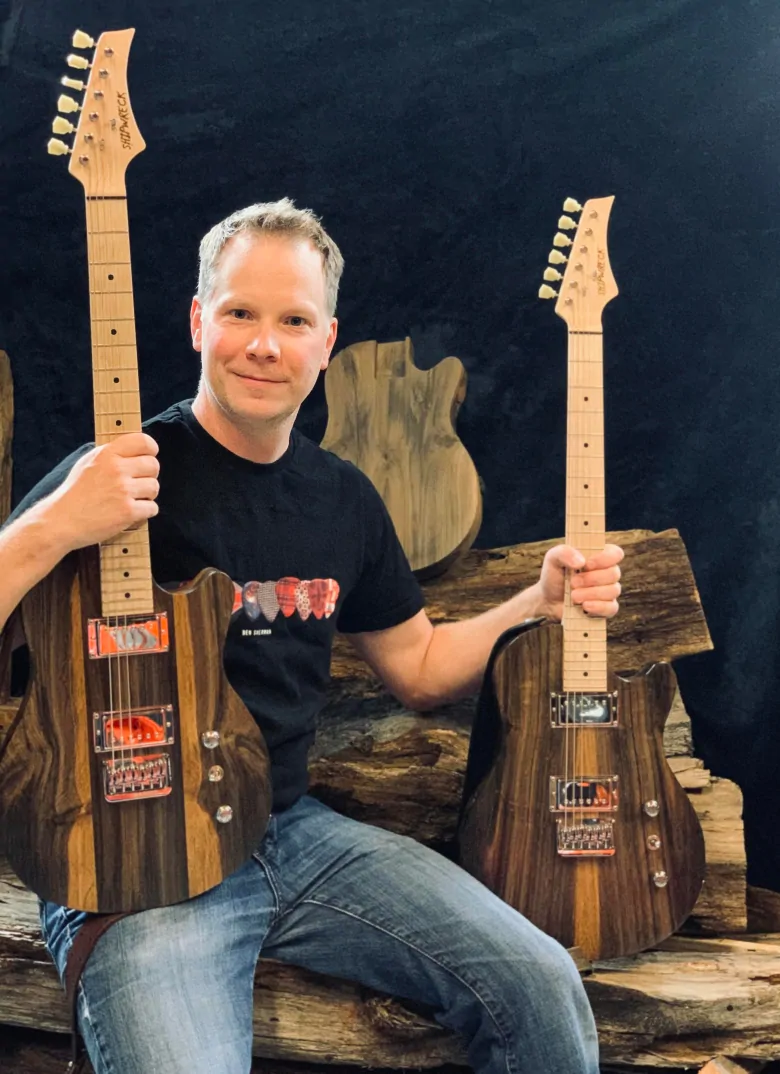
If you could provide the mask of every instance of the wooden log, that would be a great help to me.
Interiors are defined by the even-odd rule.
[[[594,965],[584,979],[599,1027],[605,1064],[668,1069],[702,1066],[716,1055],[728,1055],[736,1060],[780,1058],[780,935],[736,939],[671,938],[657,951]],[[429,1067],[466,1061],[461,1043],[438,1026],[398,1002],[348,982],[331,979],[268,960],[261,960],[255,982],[255,1053],[269,1058],[394,1067],[408,1066]],[[64,998],[38,929],[37,903],[3,863],[0,867],[0,1022],[66,1033],[68,1024]]]
[[[13,383],[8,355],[0,349],[0,524],[10,515],[11,506],[12,478],[12,445],[14,406]],[[0,703],[8,701],[10,692],[11,662],[10,640],[3,634],[0,638]]]

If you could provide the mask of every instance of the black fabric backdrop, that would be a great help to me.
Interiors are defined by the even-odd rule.
[[[780,759],[778,642],[780,501],[778,495],[777,159],[780,148],[780,7],[775,0],[551,0],[398,0],[267,0],[263,3],[172,0],[150,4],[12,0],[0,5],[1,155],[3,250],[0,260],[0,343],[11,355],[16,388],[15,501],[72,447],[91,438],[91,391],[82,188],[45,149],[72,32],[137,27],[128,70],[133,108],[147,147],[127,175],[144,415],[195,391],[199,360],[189,347],[187,318],[200,235],[222,216],[250,202],[288,195],[319,212],[346,256],[338,344],[411,335],[423,368],[453,353],[466,364],[470,385],[457,427],[486,484],[482,547],[557,536],[563,529],[565,326],[536,294],[563,198],[615,195],[609,251],[621,295],[605,311],[608,527],[679,528],[688,546],[716,649],[676,665],[700,755],[716,773],[738,780],[744,789],[751,881],[780,889],[777,774]],[[326,418],[321,384],[298,419],[303,432],[321,437]]]

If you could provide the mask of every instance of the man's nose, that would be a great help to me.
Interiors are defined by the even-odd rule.
[[[246,345],[246,355],[259,359],[278,359],[280,354],[280,346],[278,333],[272,325],[259,324]]]

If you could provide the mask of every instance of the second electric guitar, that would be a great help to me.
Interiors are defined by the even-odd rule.
[[[663,730],[675,690],[675,677],[669,664],[659,664],[627,679],[609,670],[606,620],[589,617],[572,601],[567,580],[562,624],[534,623],[507,633],[494,648],[473,730],[459,838],[462,865],[533,922],[567,946],[578,946],[590,957],[612,957],[636,952],[658,943],[681,925],[696,901],[704,874],[703,838],[696,814],[664,757]],[[545,279],[562,279],[555,311],[568,325],[568,410],[565,541],[588,555],[603,549],[605,540],[602,350],[601,310],[617,293],[607,253],[607,226],[613,197],[587,201],[578,225],[565,216],[558,227],[578,227],[573,242],[559,231],[550,261],[566,265],[562,278],[557,269],[547,268]],[[567,212],[580,211],[577,202],[566,201]],[[542,297],[555,297],[550,285],[543,286]],[[560,249],[571,247],[569,261]]]

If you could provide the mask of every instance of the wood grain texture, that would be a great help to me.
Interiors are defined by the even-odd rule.
[[[415,367],[411,339],[381,345],[372,340],[358,343],[338,353],[331,361],[325,380],[329,422],[321,446],[352,462],[370,478],[384,500],[413,570],[422,578],[441,573],[454,559],[469,549],[479,530],[482,509],[479,479],[474,464],[455,432],[455,418],[466,391],[466,372],[459,359],[449,356],[428,372]]]
[[[155,609],[168,612],[171,651],[104,660],[88,658],[85,620],[100,613],[100,579],[96,547],[70,555],[23,600],[22,611],[33,671],[25,698],[0,752],[0,809],[6,853],[25,883],[42,897],[80,909],[105,912],[138,909],[181,901],[213,886],[247,859],[261,840],[271,808],[268,753],[257,725],[227,682],[222,665],[222,647],[231,612],[234,588],[227,576],[204,570],[189,588],[172,594],[154,587]],[[103,755],[94,751],[92,715],[131,705],[173,705],[174,742],[160,750],[169,754],[173,772],[172,792],[164,797],[108,803],[103,790]],[[194,748],[204,730],[220,732],[218,749]],[[223,803],[233,808],[233,821],[218,825],[214,813]],[[210,765],[221,765],[225,778],[216,784],[207,780]],[[179,629],[188,643],[180,659],[175,646]]]
[[[491,756],[482,761],[477,787],[466,806],[459,831],[460,863],[511,905],[567,947],[579,946],[588,957],[611,957],[637,952],[657,944],[680,926],[694,906],[704,877],[704,842],[696,814],[665,760],[662,730],[674,696],[675,680],[670,665],[664,664],[628,679],[610,675],[610,690],[617,690],[619,718],[617,727],[577,727],[576,732],[551,725],[549,694],[561,691],[563,674],[562,627],[546,624],[528,630],[506,643],[496,659],[492,676],[500,721],[496,723],[488,706],[479,709],[472,736]],[[565,777],[619,777],[619,806],[613,815],[616,851],[612,857],[574,858],[561,856],[557,851],[556,816],[550,809],[550,780]],[[660,813],[655,819],[644,814],[643,802],[659,801]],[[657,888],[651,877],[664,870],[669,884]],[[649,836],[660,837],[659,850],[648,847]]]
[[[627,958],[599,962],[581,969],[599,1029],[603,1063],[635,1070],[699,1069],[715,1055],[728,1055],[735,1060],[780,1058],[780,935],[708,939],[672,937],[658,950]],[[254,1002],[254,1053],[259,1056],[297,1062],[351,1063],[365,1067],[430,1068],[448,1062],[466,1063],[461,1043],[431,1020],[408,1009],[402,1003],[348,982],[336,980],[263,959],[256,972]],[[64,995],[40,936],[36,901],[0,858],[0,1023],[67,1032],[68,1021]]]

